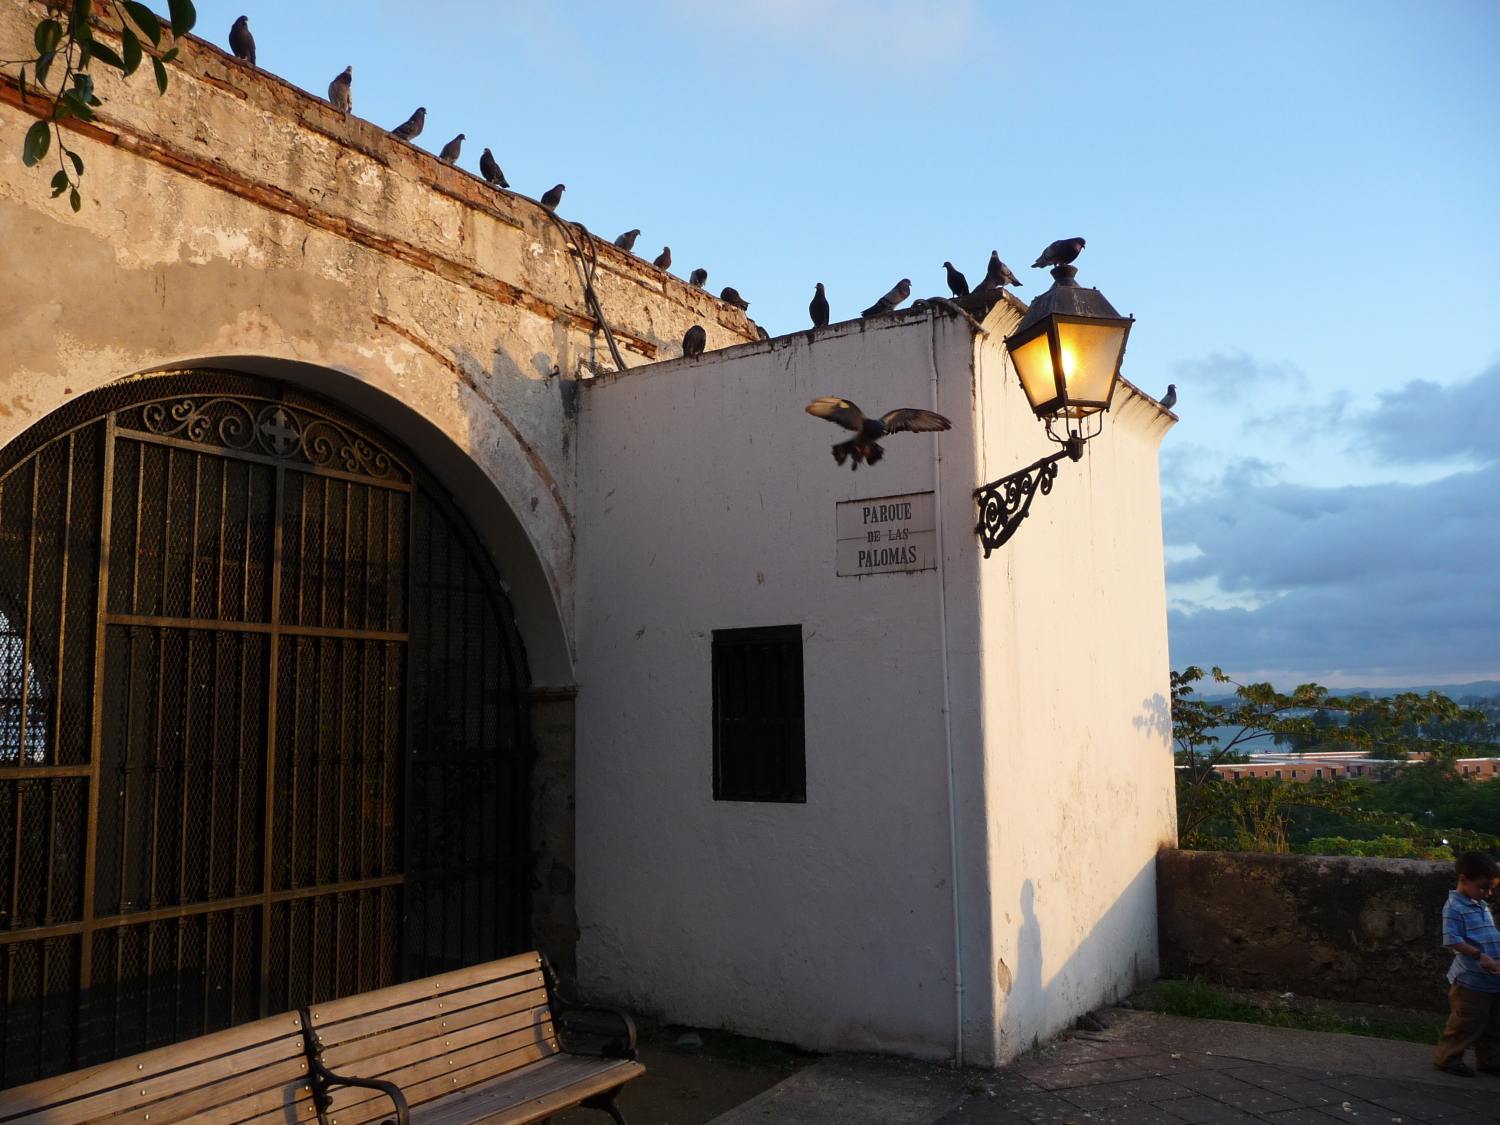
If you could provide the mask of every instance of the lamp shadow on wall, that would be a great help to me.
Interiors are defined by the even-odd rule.
[[[999,1026],[998,1056],[1007,1062],[1033,1046],[1033,1035],[1045,1039],[1066,1028],[1084,1012],[1117,1002],[1158,972],[1154,949],[1156,926],[1156,876],[1154,855],[1135,875],[1063,962],[1048,974],[1042,924],[1036,909],[1037,890],[1031,878],[1022,882],[1019,898],[1020,921],[1014,946],[1016,961]],[[1143,929],[1154,952],[1147,958],[1141,957]],[[1091,872],[1081,869],[1070,874],[1081,881],[1091,878]],[[1127,964],[1122,950],[1130,950]],[[1059,892],[1069,894],[1067,885]]]

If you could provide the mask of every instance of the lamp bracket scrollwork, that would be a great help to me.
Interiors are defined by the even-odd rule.
[[[979,521],[975,529],[987,558],[1013,536],[1029,513],[1032,502],[1037,493],[1049,495],[1057,475],[1057,463],[1064,458],[1079,460],[1082,442],[1078,442],[1076,447],[1069,442],[1062,451],[1041,459],[1022,469],[977,488],[974,493],[979,509]]]

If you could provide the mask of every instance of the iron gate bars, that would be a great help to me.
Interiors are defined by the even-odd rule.
[[[131,380],[83,397],[17,439],[0,457],[0,966],[0,1084],[13,1085],[287,1009],[518,951],[526,942],[526,679],[523,653],[493,572],[461,516],[404,453],[322,401],[239,375],[204,373]]]

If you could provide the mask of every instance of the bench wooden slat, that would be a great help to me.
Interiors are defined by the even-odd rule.
[[[471,1019],[460,1021],[451,1019],[431,1022],[448,1025],[435,1030],[425,1025],[414,1025],[350,1043],[331,1051],[324,1049],[323,1063],[334,1071],[364,1077],[359,1071],[369,1069],[372,1062],[387,1069],[446,1054],[470,1044],[525,1030],[531,1031],[535,1041],[553,1046],[556,1038],[545,1010],[528,1009],[506,1012],[478,1012]]]
[[[149,1078],[142,1077],[86,1097],[55,1105],[12,1119],[14,1125],[80,1125],[126,1113],[134,1115],[136,1109],[152,1113],[151,1122],[168,1122],[175,1119],[170,1108],[186,1100],[192,1113],[262,1088],[271,1088],[291,1080],[306,1081],[307,1069],[300,1033],[229,1055],[208,1056],[198,1063]],[[144,1067],[134,1073],[145,1074]]]
[[[516,1003],[545,1009],[547,998],[541,973],[535,973],[486,986],[469,988],[459,993],[449,993],[396,1007],[383,1008],[364,1016],[331,1023],[320,1021],[314,1011],[312,1027],[327,1052],[331,1052],[352,1041],[374,1036],[391,1029],[432,1023],[434,1027],[455,1016],[462,1019],[464,1013],[489,1002],[514,999]]]
[[[532,952],[393,986],[332,1001],[311,1007],[315,1028],[353,1017],[363,1016],[371,1012],[373,1003],[382,1009],[397,1007],[447,992],[457,991],[509,977],[539,972],[541,963],[539,955]]]
[[[146,1082],[171,1071],[221,1058],[227,1068],[236,1065],[230,1060],[235,1053],[283,1038],[297,1045],[296,1054],[301,1054],[301,1019],[294,1011],[70,1073],[59,1075],[0,1092],[0,1122],[9,1122],[20,1115],[71,1101],[117,1086]],[[73,1119],[63,1116],[48,1118],[48,1122],[67,1122]]]
[[[195,1125],[240,1125],[248,1119],[259,1117],[286,1125],[297,1120],[316,1122],[315,1110],[311,1097],[311,1089],[304,1071],[298,1071],[300,1077],[275,1088],[265,1089],[237,1101],[201,1110],[190,1117]],[[146,1123],[139,1114],[113,1119],[123,1125],[127,1121],[134,1125],[159,1125],[159,1118],[153,1108],[151,1120]]]
[[[639,1062],[563,1055],[542,1061],[532,1068],[541,1072],[530,1082],[501,1078],[472,1088],[468,1093],[428,1104],[412,1114],[412,1125],[521,1125],[547,1117],[590,1096],[607,1091],[643,1074],[645,1069]]]

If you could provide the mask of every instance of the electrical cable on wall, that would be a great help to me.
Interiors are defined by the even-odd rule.
[[[545,212],[562,234],[566,245],[577,255],[575,265],[586,301],[596,321],[602,330],[609,350],[619,373],[627,369],[608,323],[604,316],[593,282],[598,268],[597,242],[591,232],[581,223],[565,223],[548,207]],[[578,233],[586,237],[590,254],[585,256]]]

